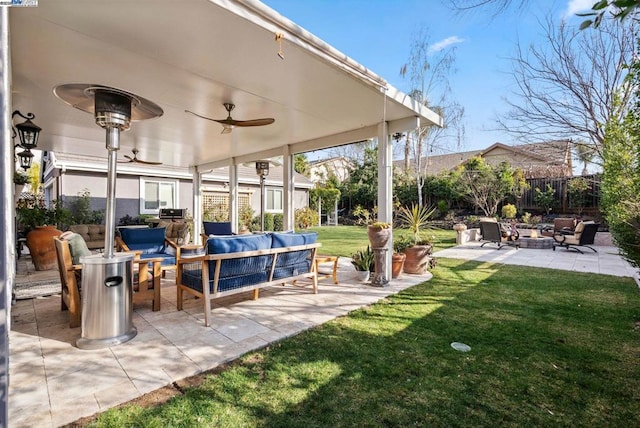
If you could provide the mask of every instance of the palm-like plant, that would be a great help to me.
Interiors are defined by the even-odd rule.
[[[402,225],[410,229],[411,230],[414,243],[416,245],[423,240],[421,233],[429,229],[428,223],[436,210],[435,207],[420,206],[413,203],[411,207],[401,207],[398,214],[398,219]]]

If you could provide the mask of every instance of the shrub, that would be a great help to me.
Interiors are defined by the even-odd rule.
[[[264,230],[267,231],[273,231],[274,229],[274,217],[273,213],[264,213]]]
[[[437,208],[439,212],[441,217],[444,217],[446,214],[449,208],[448,203],[446,200],[439,200],[437,204]]]
[[[308,229],[309,227],[317,225],[319,220],[318,213],[314,210],[309,207],[299,209],[295,211],[295,223],[297,228],[302,229]]]
[[[246,228],[253,231],[252,226],[253,221],[254,217],[254,210],[248,204],[239,210],[239,219],[238,217],[240,229]]]
[[[273,230],[276,231],[283,231],[284,229],[283,223],[284,223],[283,217],[283,213],[275,213],[273,217]]]
[[[522,222],[526,224],[531,224],[532,216],[532,214],[528,212],[526,212],[522,215],[521,220]]]
[[[502,217],[504,218],[508,218],[510,219],[515,218],[517,212],[517,208],[512,204],[505,204],[502,208]]]

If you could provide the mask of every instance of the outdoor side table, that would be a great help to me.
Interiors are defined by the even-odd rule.
[[[318,276],[317,275],[318,280],[330,277],[332,277],[334,284],[338,284],[337,276],[338,256],[320,255],[316,255],[315,260],[315,270]],[[320,274],[319,267],[320,263],[333,263],[332,273],[324,274]]]

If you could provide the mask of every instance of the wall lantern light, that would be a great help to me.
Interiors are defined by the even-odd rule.
[[[25,150],[17,154],[18,157],[20,162],[20,166],[26,171],[27,170],[31,167],[33,157],[34,157],[33,153],[28,149],[25,149]]]
[[[37,146],[38,139],[41,128],[30,121],[36,117],[33,113],[27,113],[27,115],[22,114],[19,110],[15,110],[12,114],[12,118],[17,115],[25,119],[25,122],[15,125],[13,133],[18,135],[20,141],[19,146],[25,149],[30,150],[35,149]]]

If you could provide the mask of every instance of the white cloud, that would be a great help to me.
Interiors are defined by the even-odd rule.
[[[567,7],[565,11],[564,16],[566,18],[574,17],[575,13],[590,11],[592,7],[596,2],[595,0],[569,0]]]
[[[464,39],[457,36],[451,36],[444,39],[429,46],[428,53],[430,54],[441,51],[450,46],[455,44],[464,42]]]

